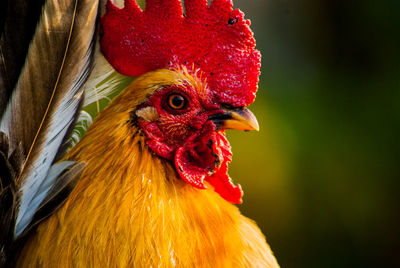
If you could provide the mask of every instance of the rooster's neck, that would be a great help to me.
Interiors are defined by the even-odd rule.
[[[127,112],[122,112],[118,106],[114,106],[113,110],[99,116],[87,132],[85,136],[73,149],[67,157],[72,160],[87,163],[77,185],[65,203],[57,212],[40,224],[35,235],[30,238],[22,251],[18,265],[24,268],[34,263],[44,267],[236,267],[277,267],[267,265],[275,262],[263,236],[254,223],[242,216],[237,208],[223,199],[211,189],[199,190],[179,179],[172,163],[153,154],[145,144],[145,138],[137,128]]]
[[[241,216],[236,207],[228,203],[211,189],[199,190],[187,184],[179,178],[171,163],[153,154],[146,146],[145,139],[128,118],[119,118],[115,115],[113,119],[120,126],[106,126],[104,117],[97,119],[78,145],[68,155],[69,159],[87,163],[82,176],[64,206],[54,215],[39,226],[37,235],[30,243],[34,244],[40,240],[40,246],[52,248],[51,252],[44,250],[38,252],[48,255],[37,257],[34,245],[22,253],[30,255],[26,259],[44,258],[52,265],[48,267],[62,267],[59,262],[68,260],[81,259],[80,265],[72,262],[72,266],[114,267],[117,261],[119,267],[131,267],[138,264],[143,267],[229,267],[240,258],[243,245],[242,234],[239,230]]]

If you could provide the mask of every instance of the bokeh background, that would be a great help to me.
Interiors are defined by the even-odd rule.
[[[240,8],[252,22],[252,28],[255,33],[258,48],[262,53],[262,74],[256,102],[250,107],[258,117],[261,128],[260,132],[228,132],[233,149],[233,161],[230,167],[230,173],[234,181],[241,184],[245,192],[244,203],[240,207],[244,214],[256,220],[264,233],[282,267],[400,267],[400,171],[400,144],[399,140],[400,114],[400,1],[292,0],[234,0],[235,7]]]

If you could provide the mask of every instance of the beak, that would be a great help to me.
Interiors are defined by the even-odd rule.
[[[223,108],[224,113],[216,114],[209,117],[209,121],[210,120],[214,122],[218,129],[227,129],[248,130],[254,130],[258,131],[259,129],[258,121],[252,112],[248,109],[243,107],[238,108]]]

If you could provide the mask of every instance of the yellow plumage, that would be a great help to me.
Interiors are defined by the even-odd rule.
[[[130,120],[130,113],[150,94],[162,86],[185,82],[196,83],[195,79],[180,71],[160,70],[143,75],[136,80],[103,111],[89,129],[80,143],[65,158],[87,163],[85,169],[78,184],[62,207],[50,217],[40,224],[35,233],[29,238],[18,259],[18,267],[226,267],[279,267],[256,224],[240,214],[239,210],[212,190],[210,184],[206,190],[199,190],[181,180],[170,162],[155,155],[147,148],[144,137],[141,132]]]

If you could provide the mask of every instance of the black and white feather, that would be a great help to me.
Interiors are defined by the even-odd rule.
[[[20,238],[30,228],[60,205],[72,189],[84,167],[84,163],[66,162],[55,163],[61,159],[66,152],[74,126],[84,100],[84,84],[91,70],[95,44],[96,23],[98,15],[98,0],[9,0],[2,3],[0,26],[0,166],[0,265],[6,261],[8,252],[13,242]]]

